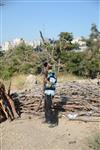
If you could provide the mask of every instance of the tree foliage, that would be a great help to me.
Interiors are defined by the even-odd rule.
[[[23,42],[19,45],[14,48],[12,48],[4,53],[0,51],[0,77],[6,79],[7,79],[14,75],[19,74],[27,74],[31,73],[33,74],[37,74],[41,73],[42,69],[42,65],[44,61],[47,61],[54,65],[58,67],[59,67],[61,63],[63,67],[64,66],[63,70],[68,71],[66,72],[71,73],[80,76],[86,76],[94,78],[99,71],[100,74],[100,33],[98,30],[96,25],[92,24],[91,28],[91,32],[88,39],[84,38],[83,38],[86,42],[87,48],[85,51],[81,52],[71,51],[78,48],[79,47],[78,43],[72,44],[73,37],[72,33],[66,32],[62,32],[59,34],[59,38],[58,40],[54,40],[50,39],[44,43],[39,44],[34,50],[31,46],[28,46]]]
[[[70,51],[72,52],[63,52],[61,55],[61,59],[64,64],[66,64],[65,67],[66,65],[66,70],[69,72],[73,73],[77,75],[86,76],[93,78],[96,77],[96,76],[99,71],[100,74],[100,33],[97,28],[96,25],[92,24],[91,30],[91,34],[90,34],[88,39],[83,38],[86,42],[87,48],[84,52],[77,52],[79,53],[74,52]]]

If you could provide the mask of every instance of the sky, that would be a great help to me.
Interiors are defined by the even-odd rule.
[[[72,32],[74,37],[80,37],[82,36],[87,37],[90,33],[91,24],[94,23],[96,24],[99,30],[100,30],[100,0],[53,0],[36,0],[6,0],[4,7],[0,7],[0,35],[1,43],[3,43],[6,41],[10,41],[16,38],[23,38],[26,40],[31,41],[40,39],[39,31],[41,30],[43,33],[44,37],[50,38],[57,39],[60,32]]]

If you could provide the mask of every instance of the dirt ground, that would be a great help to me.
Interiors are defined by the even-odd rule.
[[[100,129],[100,122],[91,122],[73,121],[69,121],[65,118],[63,117],[59,119],[59,123],[57,127],[51,128],[47,125],[49,124],[44,124],[42,123],[43,119],[36,116],[32,118],[31,119],[27,117],[27,119],[23,117],[20,119],[15,120],[12,122],[7,121],[0,124],[0,146],[1,150],[91,150],[88,145],[88,140],[91,135]]]

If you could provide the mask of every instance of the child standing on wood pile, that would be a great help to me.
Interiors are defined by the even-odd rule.
[[[53,122],[53,118],[52,103],[52,98],[54,97],[55,93],[55,85],[57,81],[55,74],[52,70],[52,66],[46,62],[44,64],[44,73],[43,86],[44,100],[44,105],[45,115],[45,119],[44,123],[47,123],[52,125],[54,124]]]
[[[4,84],[1,82],[0,83],[0,98],[2,99],[2,103],[3,105],[1,106],[5,105],[5,107],[8,107],[11,115],[11,120],[15,119],[13,118],[18,118],[18,113],[17,115],[16,111],[13,100],[10,98],[6,92]]]

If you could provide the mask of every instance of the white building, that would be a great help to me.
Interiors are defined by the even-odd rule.
[[[33,48],[36,48],[39,44],[40,46],[41,41],[40,43],[40,40],[34,40],[33,43]]]
[[[12,49],[12,43],[9,41],[5,42],[2,46],[2,50],[6,51],[10,49],[11,47]]]
[[[82,51],[86,50],[87,46],[86,47],[86,42],[81,39],[83,38],[77,38],[73,39],[72,43],[75,44],[73,43],[78,43],[79,45],[79,49],[78,50]]]
[[[24,41],[22,38],[17,38],[13,40],[12,43],[13,46],[16,46],[20,44]]]
[[[36,48],[39,44],[40,46],[40,41],[39,40],[35,40],[32,42],[33,41],[28,42],[30,41],[25,41],[25,40],[21,38],[18,38],[14,39],[15,40],[5,42],[2,46],[2,50],[6,51],[10,49],[10,48],[14,48],[14,47],[19,45],[20,44],[24,42],[26,45],[29,45],[33,47],[34,48]]]

